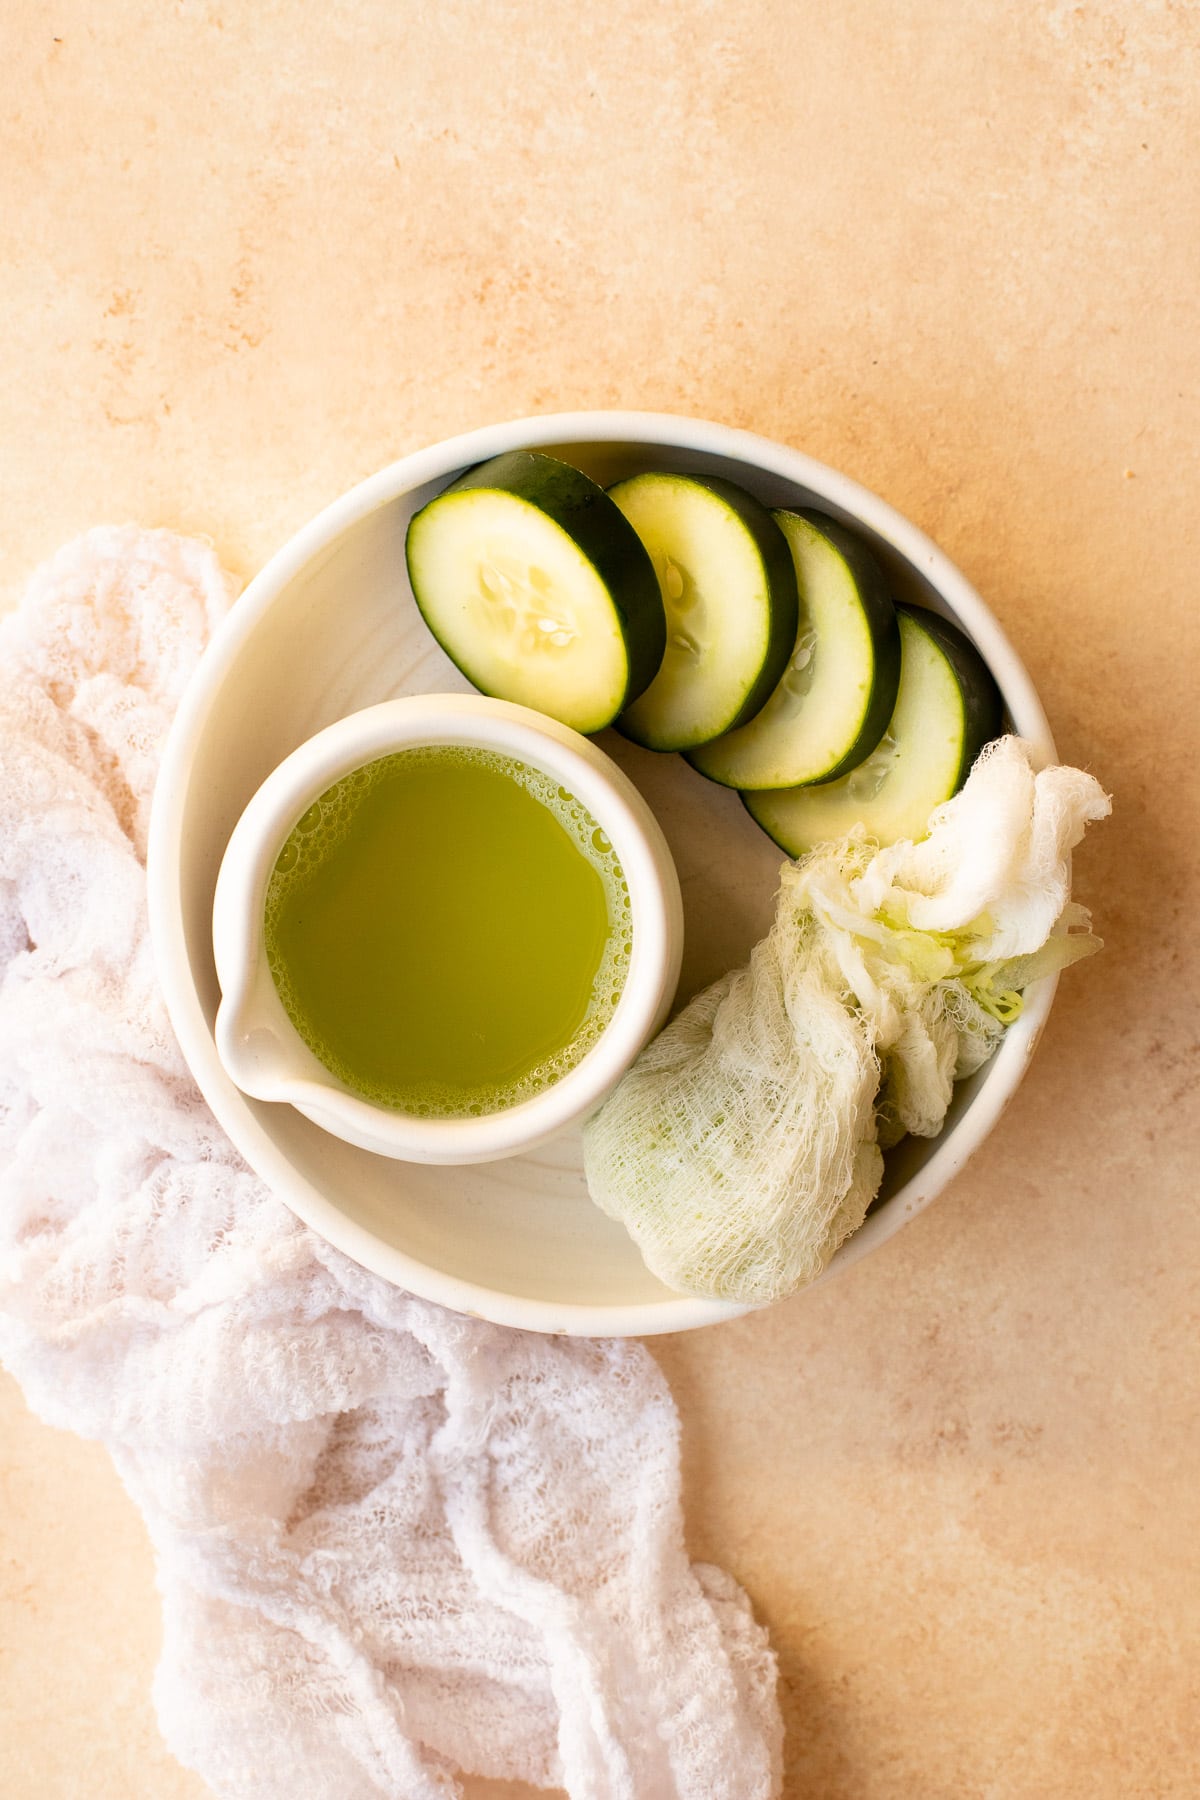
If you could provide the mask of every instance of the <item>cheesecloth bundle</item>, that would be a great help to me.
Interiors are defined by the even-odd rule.
[[[748,964],[698,995],[647,1048],[584,1132],[586,1179],[593,1199],[628,1228],[653,1273],[678,1290],[755,1304],[777,1300],[817,1277],[844,1239],[860,1226],[883,1175],[882,1149],[906,1133],[933,1136],[942,1128],[955,1080],[974,1072],[994,1051],[1027,983],[1100,947],[1083,908],[1068,903],[1070,850],[1110,804],[1092,775],[1062,766],[1038,770],[1031,745],[1011,736],[986,746],[961,792],[934,813],[928,838],[879,850],[860,832],[782,867],[775,921]]]
[[[652,1358],[635,1343],[562,1340],[502,1329],[420,1302],[360,1269],[305,1229],[242,1164],[198,1095],[166,1023],[147,942],[142,858],[158,748],[183,685],[231,593],[211,552],[195,542],[131,530],[98,530],[64,549],[33,581],[23,607],[0,628],[0,1352],[42,1417],[106,1444],[154,1540],[165,1625],[154,1699],[169,1746],[230,1800],[442,1800],[461,1792],[456,1770],[564,1787],[579,1800],[764,1800],[779,1790],[781,1732],[772,1655],[741,1591],[718,1569],[688,1563],[682,1540],[676,1409]]]

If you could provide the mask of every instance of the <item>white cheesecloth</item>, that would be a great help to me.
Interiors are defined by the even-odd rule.
[[[33,578],[21,607],[0,625],[0,1354],[43,1419],[105,1443],[151,1534],[165,1621],[154,1699],[167,1744],[220,1795],[249,1800],[444,1800],[459,1793],[458,1771],[565,1787],[574,1800],[765,1800],[780,1789],[781,1737],[773,1656],[741,1590],[719,1569],[689,1563],[683,1544],[676,1409],[655,1362],[637,1343],[554,1339],[491,1326],[407,1296],[322,1243],[250,1174],[205,1107],[174,1042],[158,992],[147,933],[143,855],[159,746],[187,678],[233,593],[211,550],[193,541],[130,529],[99,529],[67,546]]]

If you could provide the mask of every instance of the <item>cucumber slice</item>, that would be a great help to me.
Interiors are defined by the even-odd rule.
[[[783,675],[760,711],[747,724],[689,753],[687,760],[705,777],[723,785],[745,789],[777,789],[830,780],[860,764],[880,742],[896,704],[900,669],[900,638],[894,608],[879,564],[857,537],[818,513],[776,511],[771,515],[790,544],[800,597],[796,641]]]
[[[741,796],[752,817],[789,856],[800,856],[819,843],[841,838],[859,823],[881,847],[904,838],[918,839],[926,835],[930,814],[961,787],[980,748],[1001,730],[1001,699],[995,683],[974,646],[956,626],[926,610],[897,605],[901,641],[901,671],[897,702],[889,727],[877,749],[853,771],[832,782],[783,791],[747,791]]]
[[[797,604],[795,575],[786,542],[765,508],[749,494],[721,478],[647,472],[615,485],[608,492],[647,548],[657,575],[666,616],[666,647],[660,669],[644,694],[619,718],[618,729],[635,741],[655,751],[683,750],[704,743],[754,715],[779,679],[795,639]]]
[[[526,705],[586,734],[612,722],[651,682],[663,657],[666,621],[652,564],[635,531],[601,487],[578,470],[540,452],[514,451],[495,458],[467,472],[412,517],[406,539],[406,560],[415,600],[432,633],[463,674],[484,694]]]

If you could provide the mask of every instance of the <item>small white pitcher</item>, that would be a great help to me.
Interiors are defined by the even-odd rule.
[[[253,1098],[291,1104],[325,1131],[369,1151],[408,1161],[445,1164],[484,1162],[531,1150],[594,1111],[666,1018],[678,982],[684,920],[677,874],[662,831],[636,788],[604,753],[578,733],[528,708],[475,695],[427,695],[388,701],[343,718],[300,746],[275,769],[252,798],[231,835],[221,866],[214,898],[213,944],[221,996],[214,1036],[222,1065],[238,1087]],[[320,1062],[294,1028],[275,987],[263,946],[266,890],[279,852],[298,820],[317,797],[350,771],[395,751],[433,745],[461,746],[497,752],[542,770],[575,795],[607,835],[624,872],[630,894],[632,951],[621,998],[601,1036],[575,1067],[530,1099],[483,1116],[427,1118],[386,1109],[354,1093]]]

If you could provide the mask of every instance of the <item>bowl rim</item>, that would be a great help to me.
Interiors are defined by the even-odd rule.
[[[293,534],[250,581],[214,633],[187,685],[164,745],[151,813],[147,850],[148,910],[152,946],[168,1017],[201,1094],[237,1149],[275,1194],[319,1236],[363,1266],[416,1295],[497,1324],[561,1335],[648,1336],[696,1328],[757,1310],[746,1305],[682,1295],[636,1303],[590,1304],[535,1299],[491,1289],[422,1263],[353,1221],[294,1168],[224,1071],[191,974],[177,876],[194,752],[223,679],[279,592],[340,535],[379,508],[415,488],[511,449],[611,443],[654,444],[737,460],[805,488],[867,527],[927,580],[974,641],[995,677],[1016,727],[1046,762],[1057,759],[1052,733],[1033,683],[1002,628],[965,576],[928,536],[880,496],[808,454],[744,429],[681,414],[620,410],[583,410],[541,414],[486,425],[413,451],[352,486]],[[1009,1028],[965,1114],[941,1137],[922,1168],[841,1246],[818,1282],[826,1281],[884,1243],[944,1189],[992,1130],[1019,1085],[1050,1011],[1058,979],[1051,975],[1031,988],[1022,1016]]]
[[[501,1158],[536,1148],[597,1107],[660,1024],[677,986],[682,945],[682,905],[673,860],[657,821],[634,786],[606,753],[573,730],[526,707],[477,694],[425,693],[392,698],[346,714],[296,746],[253,793],[231,834],[218,872],[213,905],[213,956],[222,996],[212,1031],[223,1066],[243,1092],[261,1100],[289,1102],[334,1136],[361,1148],[405,1161],[455,1166]],[[571,790],[610,839],[628,886],[633,939],[620,999],[599,1035],[575,1065],[548,1086],[514,1105],[476,1116],[427,1117],[386,1109],[344,1086],[309,1051],[265,973],[263,907],[274,861],[297,820],[322,793],[353,771],[407,750],[441,746],[484,750],[539,771]],[[256,1022],[267,1027],[287,1048],[259,1071],[252,1056],[238,1077],[242,1041]]]

